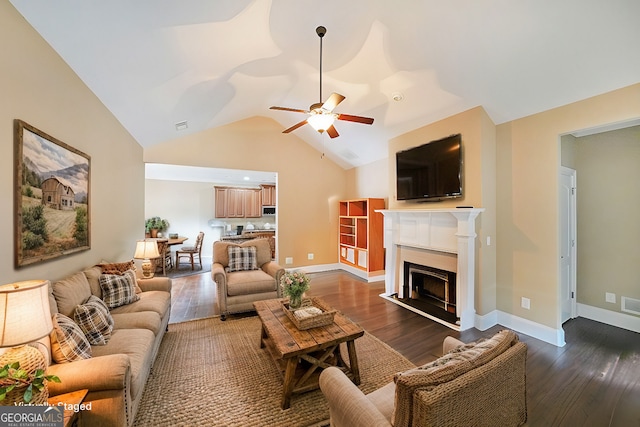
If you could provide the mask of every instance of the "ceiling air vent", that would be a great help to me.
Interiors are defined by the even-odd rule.
[[[640,315],[640,300],[627,297],[622,297],[621,300],[621,310],[625,312],[631,313],[636,315]]]
[[[183,121],[175,123],[175,127],[177,131],[181,131],[186,129],[188,128],[188,124],[186,120],[184,121]]]

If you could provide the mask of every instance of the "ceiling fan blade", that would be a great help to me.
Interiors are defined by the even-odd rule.
[[[332,138],[335,138],[339,136],[339,134],[335,128],[334,125],[329,126],[326,131],[328,135]]]
[[[289,133],[306,124],[307,122],[306,118],[305,120],[302,121],[289,128],[284,130],[283,133]]]
[[[332,93],[332,95],[326,100],[322,106],[323,109],[328,111],[331,112],[336,106],[342,102],[345,98],[344,96],[337,93]]]
[[[273,106],[269,109],[276,110],[288,111],[293,112],[308,113],[308,111],[300,109],[289,108],[287,107],[281,107]]]
[[[338,114],[337,120],[341,120],[348,121],[371,125],[374,121],[374,119],[365,117],[351,115],[345,114]]]

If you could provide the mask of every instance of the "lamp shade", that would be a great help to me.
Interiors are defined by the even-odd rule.
[[[145,240],[143,241],[138,241],[136,245],[134,256],[135,259],[147,259],[158,258],[160,255],[158,249],[157,242],[154,240]]]
[[[313,114],[308,117],[307,122],[317,131],[321,133],[325,131],[334,123],[335,119],[335,115],[330,113],[319,113],[317,114]]]
[[[49,301],[49,280],[30,280],[0,286],[0,347],[14,347],[26,344],[40,339],[48,335],[53,330]]]

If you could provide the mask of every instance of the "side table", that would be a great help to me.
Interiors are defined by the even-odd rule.
[[[64,405],[64,427],[72,427],[77,425],[78,423],[79,410],[75,410],[74,408],[78,408],[83,402],[88,392],[88,389],[83,389],[51,397],[48,400],[49,405],[56,406],[60,406]]]

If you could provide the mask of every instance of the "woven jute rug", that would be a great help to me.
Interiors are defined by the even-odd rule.
[[[290,409],[281,410],[282,380],[273,361],[264,349],[259,348],[260,334],[260,321],[256,316],[222,321],[217,317],[169,325],[169,330],[165,335],[146,387],[135,422],[135,426],[295,426],[328,425],[328,405],[320,390],[292,396]],[[360,389],[366,394],[390,382],[394,374],[415,366],[410,361],[367,332],[355,341],[361,376]]]

